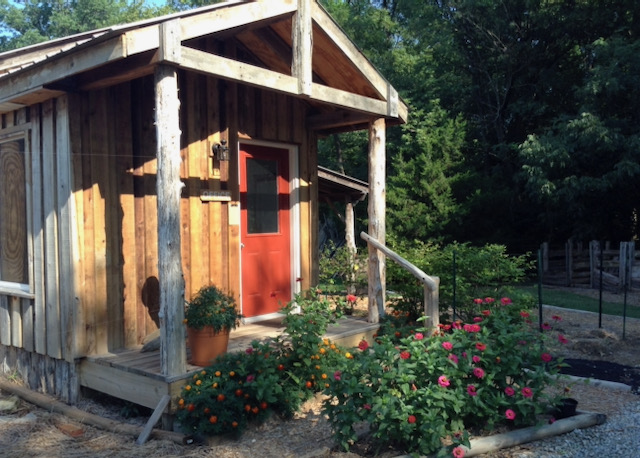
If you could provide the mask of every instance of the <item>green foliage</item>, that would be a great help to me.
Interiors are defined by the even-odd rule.
[[[510,295],[511,291],[508,286],[524,280],[531,265],[526,255],[514,256],[507,255],[505,246],[497,245],[487,245],[480,247],[456,243],[444,246],[416,242],[405,244],[396,249],[402,256],[428,274],[440,278],[439,301],[442,319],[447,318],[447,311],[454,306],[454,286],[457,316],[467,319],[477,313],[472,304],[474,298],[487,296],[498,297]],[[415,321],[424,314],[424,286],[404,269],[393,263],[389,263],[387,273],[388,287],[398,295],[390,299],[394,309],[407,316],[410,321]],[[454,283],[454,252],[456,258]]]
[[[187,434],[216,435],[220,434],[239,435],[250,423],[264,421],[273,411],[286,418],[291,417],[304,401],[328,386],[330,370],[347,356],[342,348],[323,338],[328,326],[336,320],[332,304],[315,291],[309,291],[283,307],[285,331],[283,335],[270,342],[254,342],[243,352],[222,354],[212,365],[195,374],[183,389],[179,400],[177,418]]]
[[[105,27],[116,24],[122,24],[152,17],[168,13],[169,9],[165,7],[153,7],[146,5],[144,1],[138,0],[133,1],[121,0],[82,0],[66,1],[62,0],[42,1],[27,0],[20,3],[5,1],[0,2],[0,28],[3,32],[0,42],[0,49],[4,50],[13,49],[56,38]]]
[[[187,305],[185,313],[185,322],[187,326],[196,329],[201,329],[206,326],[211,326],[215,332],[219,332],[223,330],[234,330],[239,324],[242,317],[233,297],[225,293],[214,285],[201,288]]]
[[[480,314],[469,324],[456,323],[441,327],[439,332],[430,337],[425,329],[416,328],[405,337],[379,336],[373,344],[362,343],[353,358],[335,371],[329,388],[325,391],[330,397],[324,405],[338,443],[347,450],[356,437],[355,425],[363,421],[370,425],[373,438],[384,444],[396,444],[411,453],[449,455],[460,443],[469,446],[468,430],[491,429],[499,425],[515,426],[532,425],[545,420],[544,414],[550,406],[557,405],[559,396],[548,395],[544,388],[557,382],[554,377],[562,363],[544,350],[543,337],[528,321],[528,312],[504,298],[502,302],[486,301]],[[452,445],[444,447],[442,439],[452,437]]]
[[[320,254],[319,263],[319,275],[320,283],[328,294],[337,293],[342,293],[345,289],[350,293],[354,293],[367,287],[367,274],[366,267],[367,259],[365,255],[357,250],[353,254],[345,244],[337,248],[333,242],[329,242],[325,247]]]

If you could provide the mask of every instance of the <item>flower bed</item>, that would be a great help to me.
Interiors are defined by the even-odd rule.
[[[250,422],[263,420],[273,411],[289,417],[309,396],[321,392],[328,397],[323,407],[330,420],[336,441],[346,450],[357,438],[353,425],[364,422],[369,424],[373,439],[381,443],[400,444],[411,453],[464,456],[462,445],[469,446],[469,433],[503,426],[518,427],[537,424],[550,408],[558,403],[561,393],[552,396],[545,388],[558,382],[555,376],[562,363],[545,350],[544,341],[550,333],[542,333],[529,322],[529,314],[507,299],[495,302],[489,298],[477,302],[478,314],[471,323],[456,322],[442,326],[433,334],[413,323],[402,323],[397,319],[387,320],[375,342],[362,341],[357,349],[344,349],[321,337],[335,317],[332,305],[312,292],[285,307],[287,339],[278,339],[270,344],[255,343],[243,353],[226,355],[194,377],[192,382],[184,388],[180,401],[179,420],[189,434],[239,434]],[[302,313],[292,313],[297,305]]]

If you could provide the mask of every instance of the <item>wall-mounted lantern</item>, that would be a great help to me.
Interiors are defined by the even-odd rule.
[[[214,158],[217,158],[221,162],[225,161],[229,161],[229,148],[226,140],[222,140],[221,143],[214,144],[212,148]]]

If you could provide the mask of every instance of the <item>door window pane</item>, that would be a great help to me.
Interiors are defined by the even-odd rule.
[[[267,160],[247,158],[247,202],[248,234],[276,233],[279,231],[278,220],[278,192],[277,181],[278,175],[277,162],[272,160]]]
[[[16,140],[0,142],[0,281],[28,284],[26,195],[25,172],[25,139]]]

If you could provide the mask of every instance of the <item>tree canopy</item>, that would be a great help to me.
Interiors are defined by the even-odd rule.
[[[639,145],[640,107],[640,1],[623,0],[319,0],[352,39],[391,82],[411,109],[409,123],[388,130],[388,215],[387,232],[391,238],[507,244],[514,252],[534,249],[541,241],[563,241],[568,238],[626,240],[640,236],[640,150]],[[0,51],[62,36],[216,2],[204,0],[168,0],[161,7],[139,0],[0,0]],[[356,133],[331,136],[320,144],[320,163],[366,180],[366,135]]]

